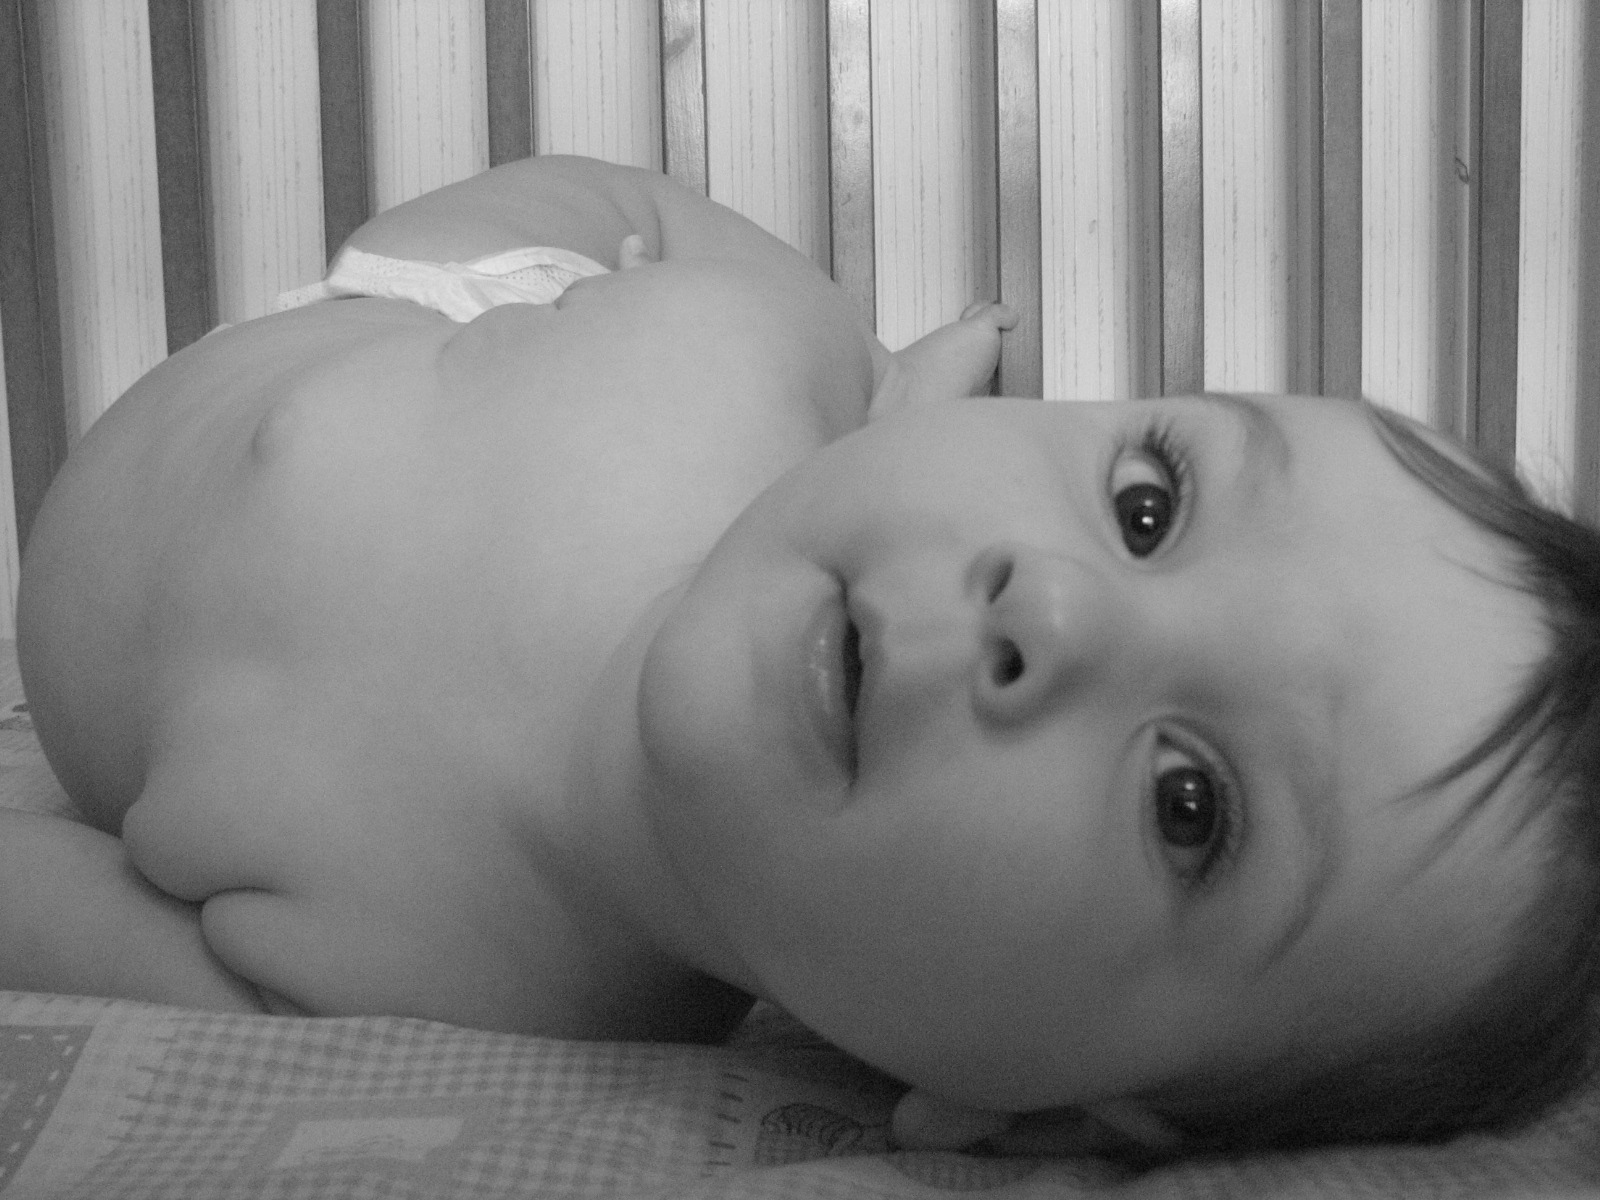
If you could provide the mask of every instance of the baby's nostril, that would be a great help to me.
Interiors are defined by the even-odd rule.
[[[1001,639],[997,645],[993,661],[992,676],[995,684],[1000,687],[1006,687],[1016,682],[1024,672],[1024,660],[1019,647],[1009,639]]]
[[[1013,573],[1014,564],[1009,557],[997,562],[991,577],[987,595],[988,602],[993,603],[1001,594],[1009,583]]]

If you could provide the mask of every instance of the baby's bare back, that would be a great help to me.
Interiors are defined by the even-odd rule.
[[[565,910],[539,868],[538,812],[560,802],[564,762],[585,692],[649,601],[683,580],[753,495],[866,407],[872,364],[831,322],[831,306],[773,288],[734,265],[658,264],[580,283],[557,306],[505,305],[464,326],[398,301],[341,301],[266,319],[207,338],[141,381],[76,450],[41,515],[29,550],[18,628],[25,680],[47,754],[77,804],[102,829],[123,835],[134,865],[166,894],[201,904],[206,943],[227,967],[287,1006],[317,1012],[405,1012],[473,1025],[558,1033],[606,1032],[582,1013],[581,920]]]

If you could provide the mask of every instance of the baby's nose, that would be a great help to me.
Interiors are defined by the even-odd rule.
[[[983,718],[1003,725],[1028,721],[1084,694],[1096,676],[1099,665],[1115,652],[1119,601],[1109,579],[1093,567],[1076,559],[1021,546],[994,546],[979,554],[968,575],[969,592],[983,607],[981,651],[972,684],[975,708]]]

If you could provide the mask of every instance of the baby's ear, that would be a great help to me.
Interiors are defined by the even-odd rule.
[[[891,1120],[891,1136],[902,1149],[959,1150],[979,1148],[993,1153],[1036,1156],[1096,1156],[1148,1163],[1172,1158],[1182,1149],[1182,1136],[1171,1124],[1135,1100],[1116,1100],[1018,1115],[951,1104],[915,1088],[900,1099]]]

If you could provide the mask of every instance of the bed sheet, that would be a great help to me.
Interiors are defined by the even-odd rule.
[[[1005,1159],[892,1150],[886,1136],[897,1085],[817,1039],[777,1010],[761,1008],[727,1047],[591,1043],[517,1037],[400,1018],[310,1019],[224,1015],[95,998],[0,992],[0,1197],[191,1200],[231,1197],[604,1197],[608,1198],[723,1197],[897,1200],[977,1191],[999,1197],[1432,1196],[1600,1196],[1600,1088],[1591,1088],[1534,1128],[1514,1137],[1471,1136],[1442,1147],[1335,1148],[1304,1154],[1178,1164],[1139,1174],[1100,1160]],[[0,643],[0,803],[70,816],[33,735],[9,643]]]

